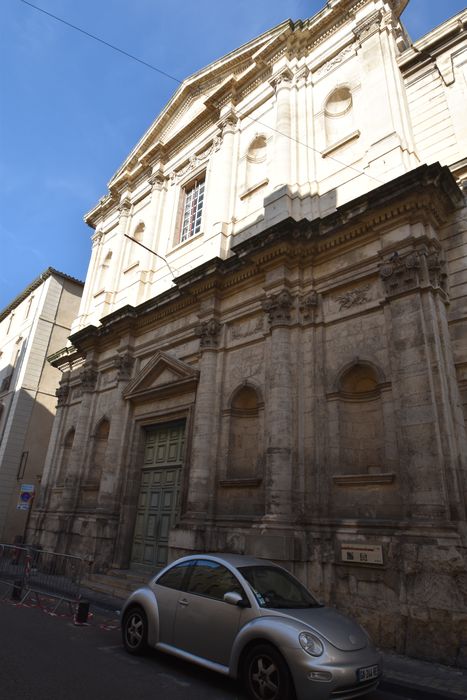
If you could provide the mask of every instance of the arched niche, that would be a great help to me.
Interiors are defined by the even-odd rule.
[[[233,479],[249,479],[258,477],[261,469],[262,459],[262,425],[263,403],[257,389],[250,384],[244,384],[235,391],[230,400],[229,415],[228,462],[227,477]]]

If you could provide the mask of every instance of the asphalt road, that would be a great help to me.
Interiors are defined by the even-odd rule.
[[[154,652],[143,658],[129,656],[121,647],[117,616],[110,614],[94,614],[88,626],[75,626],[69,616],[53,616],[37,608],[15,606],[7,599],[0,602],[0,699],[5,700],[99,700],[110,697],[115,700],[245,700],[240,687],[231,680],[176,659]],[[411,700],[417,696],[409,693],[396,695],[379,690],[366,697],[370,700]]]

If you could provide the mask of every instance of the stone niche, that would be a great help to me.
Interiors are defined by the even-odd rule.
[[[386,447],[395,441],[387,406],[391,401],[391,390],[381,371],[369,362],[356,361],[342,371],[337,382],[337,390],[328,396],[328,407],[333,419],[329,422],[334,459],[331,468],[331,482],[329,507],[333,516],[345,518],[388,518],[401,517],[399,486],[394,463]]]

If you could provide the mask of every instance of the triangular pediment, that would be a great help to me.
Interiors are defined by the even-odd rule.
[[[160,351],[148,361],[133,380],[128,384],[123,393],[123,397],[133,401],[150,399],[195,390],[200,372],[189,365],[167,353]]]
[[[150,159],[155,149],[169,147],[173,139],[189,124],[202,115],[212,115],[215,122],[214,114],[218,111],[213,106],[212,99],[216,102],[225,91],[232,90],[248,74],[251,80],[251,71],[264,71],[264,62],[261,54],[277,42],[285,41],[291,22],[287,20],[195,73],[183,81],[163,110],[133,150],[109,183],[109,188],[117,186],[121,179],[145,168],[144,163]]]

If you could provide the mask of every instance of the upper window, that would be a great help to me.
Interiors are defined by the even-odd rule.
[[[185,194],[182,219],[180,242],[185,241],[199,233],[201,230],[201,221],[204,199],[205,182],[203,177],[189,184],[184,190]]]

